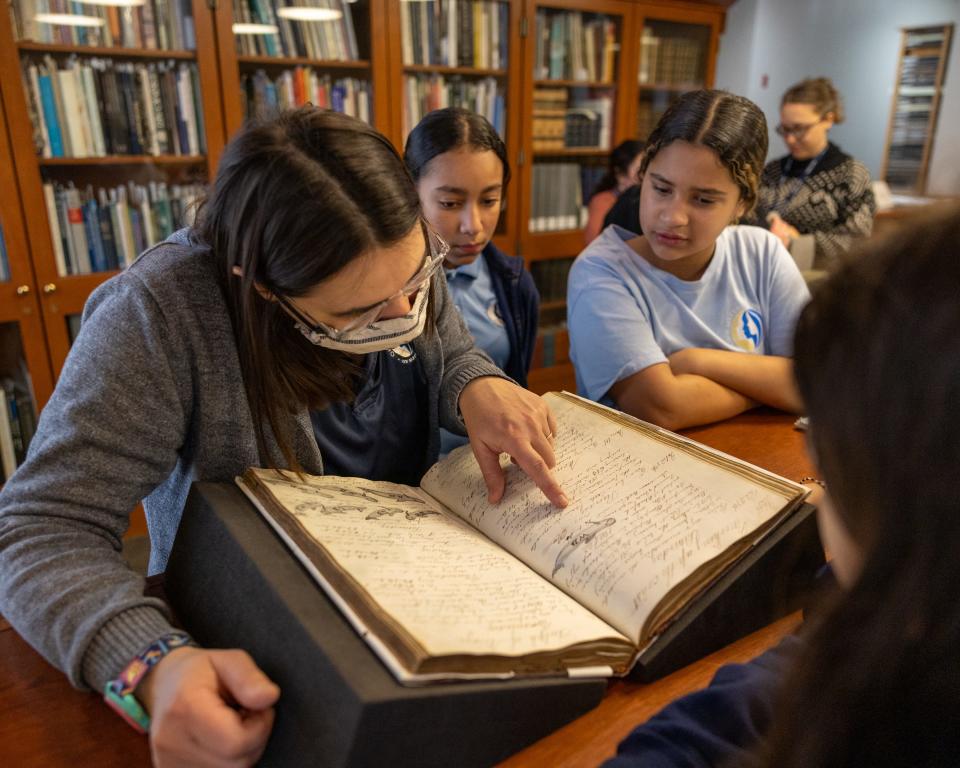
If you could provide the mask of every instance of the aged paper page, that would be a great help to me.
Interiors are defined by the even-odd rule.
[[[420,491],[406,486],[351,478],[306,476],[305,481],[285,480],[272,471],[252,470],[278,501],[378,606],[418,641],[429,654],[521,655],[564,648],[572,644],[618,636],[609,626]]]
[[[421,487],[635,641],[639,638],[646,617],[667,592],[690,573],[756,529],[783,508],[791,496],[759,484],[669,443],[651,438],[626,425],[552,394],[545,396],[559,424],[554,443],[557,460],[555,475],[572,502],[565,510],[555,508],[517,467],[502,459],[508,477],[505,497],[495,506],[488,504],[485,485],[469,446],[457,450],[429,471]]]

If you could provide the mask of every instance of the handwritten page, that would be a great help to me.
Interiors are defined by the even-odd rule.
[[[381,609],[407,630],[430,655],[463,654],[519,655],[565,648],[571,644],[618,636],[609,626],[417,489],[402,485],[351,478],[306,476],[305,482],[285,480],[272,472],[256,469],[257,478],[344,571],[362,587]]]
[[[788,503],[791,495],[752,480],[683,449],[683,445],[653,438],[628,425],[551,393],[546,398],[559,424],[554,443],[557,460],[555,475],[572,502],[563,510],[553,507],[527,477],[503,456],[508,491],[496,506],[487,503],[485,484],[468,446],[457,450],[429,471],[421,483],[422,488],[636,642],[649,614],[663,597],[685,577],[769,520]]]

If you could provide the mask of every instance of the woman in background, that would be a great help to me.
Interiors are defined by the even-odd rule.
[[[404,159],[416,185],[426,220],[451,247],[443,263],[451,297],[478,346],[488,353],[496,364],[522,386],[526,385],[537,332],[540,296],[521,258],[504,255],[492,242],[501,211],[510,171],[505,144],[485,117],[461,108],[448,108],[429,112],[411,132],[406,143]],[[442,429],[441,454],[467,442],[465,438]]]
[[[789,154],[765,166],[754,222],[769,228],[791,252],[801,269],[829,270],[836,266],[841,255],[849,250],[855,239],[870,235],[876,210],[869,172],[866,167],[829,141],[828,134],[833,125],[843,123],[844,111],[840,95],[828,78],[817,78],[802,81],[789,88],[782,97],[779,124],[776,129],[786,144]]]
[[[603,228],[605,218],[624,191],[637,184],[639,167],[643,159],[644,142],[636,140],[624,140],[611,152],[608,170],[597,185],[588,201],[588,218],[584,233],[584,241],[586,246],[597,237]]]
[[[945,768],[956,765],[960,749],[960,570],[960,519],[955,470],[960,464],[960,306],[955,296],[960,279],[960,209],[953,207],[904,226],[842,266],[821,285],[799,320],[795,345],[796,376],[810,420],[810,449],[829,490],[817,507],[821,534],[841,588],[801,632],[748,664],[722,667],[709,687],[676,702],[634,731],[605,768],[715,768],[722,765],[773,768]]]

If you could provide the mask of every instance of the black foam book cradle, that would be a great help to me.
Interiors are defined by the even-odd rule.
[[[197,483],[191,490],[164,579],[164,590],[179,621],[204,647],[243,647],[281,688],[274,727],[261,764],[267,766],[482,766],[494,764],[597,706],[605,692],[606,680],[545,677],[503,681],[442,683],[410,688],[399,684],[236,486],[224,483]],[[658,678],[796,609],[824,560],[810,505],[805,505],[704,594],[643,654],[633,674],[643,681]]]

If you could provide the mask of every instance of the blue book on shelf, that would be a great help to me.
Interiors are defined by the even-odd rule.
[[[344,86],[338,84],[331,87],[331,105],[333,110],[342,113],[344,112],[345,95],[346,95]]]
[[[11,279],[9,264],[3,231],[1,226],[0,228],[0,282],[5,282]]]
[[[108,271],[109,267],[107,263],[100,232],[98,206],[95,199],[91,199],[83,204],[83,223],[88,245],[91,266],[94,272]]]
[[[44,117],[46,124],[52,157],[64,157],[64,151],[61,130],[57,117],[53,90],[49,73],[38,76],[41,101]]]

